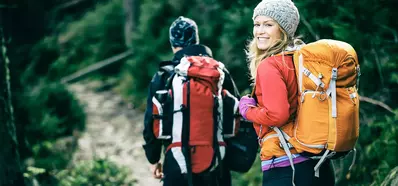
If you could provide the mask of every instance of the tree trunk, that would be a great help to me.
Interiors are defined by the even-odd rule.
[[[19,159],[18,146],[15,129],[13,114],[13,108],[11,103],[10,80],[10,73],[8,67],[9,61],[6,54],[6,40],[4,36],[3,29],[4,28],[3,21],[5,21],[5,7],[0,8],[0,147],[0,186],[15,186],[24,185],[24,182],[21,170]]]
[[[139,0],[123,0],[123,4],[125,17],[124,34],[125,38],[125,43],[128,48],[132,47],[132,35],[135,30],[136,32],[137,27],[139,12]]]

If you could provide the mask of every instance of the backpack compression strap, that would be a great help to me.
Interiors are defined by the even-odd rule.
[[[190,125],[189,121],[190,115],[190,109],[184,109],[183,112],[184,117],[183,118],[182,137],[182,151],[185,157],[187,170],[187,174],[188,184],[189,186],[193,186],[192,170],[191,159],[191,150],[189,145],[190,133]],[[186,82],[187,92],[187,99],[186,97],[187,103],[186,108],[190,108],[190,82],[188,78]]]
[[[277,127],[273,127],[273,129],[278,135],[278,137],[283,148],[285,152],[288,157],[290,164],[290,165],[292,169],[292,185],[295,186],[294,180],[295,174],[295,169],[293,161],[293,157],[289,149],[287,142],[286,141],[291,138],[290,137],[286,135],[284,135],[285,133],[278,128]]]

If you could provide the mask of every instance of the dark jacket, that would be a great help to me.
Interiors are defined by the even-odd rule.
[[[212,53],[210,49],[203,45],[191,45],[175,53],[172,61],[165,61],[160,63],[159,71],[154,75],[149,86],[146,111],[145,110],[144,126],[143,137],[144,135],[145,144],[143,145],[147,159],[152,164],[156,163],[160,160],[162,145],[166,146],[170,143],[169,141],[161,140],[156,139],[153,133],[152,128],[153,124],[152,107],[152,98],[157,90],[161,90],[165,87],[166,81],[174,67],[179,64],[181,58],[185,56],[207,56],[212,57]],[[227,70],[224,70],[225,78],[223,88],[227,90],[236,97],[239,98],[239,93],[232,78]]]

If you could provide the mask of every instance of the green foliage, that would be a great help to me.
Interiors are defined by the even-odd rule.
[[[41,141],[36,144],[35,143],[32,147],[32,151],[34,160],[34,166],[38,167],[43,168],[50,171],[54,169],[61,169],[65,168],[68,164],[70,159],[71,159],[76,147],[75,145],[70,146],[70,148],[62,150],[57,147],[57,146],[53,140],[49,141]]]
[[[76,131],[84,130],[85,122],[85,114],[82,107],[70,92],[62,84],[53,83],[62,77],[70,74],[97,61],[110,57],[125,50],[123,36],[123,11],[119,11],[121,8],[121,0],[105,4],[99,4],[91,11],[85,14],[78,12],[82,15],[81,19],[65,24],[65,22],[61,22],[53,29],[54,33],[45,37],[35,44],[27,57],[32,60],[25,64],[19,64],[24,68],[16,72],[21,73],[20,77],[20,82],[16,81],[14,85],[20,88],[15,93],[16,117],[20,127],[19,142],[23,146],[22,150],[25,158],[31,156],[35,158],[34,165],[38,167],[42,167],[49,170],[55,169],[62,169],[67,165],[72,153],[75,151],[71,148],[66,151],[59,150],[55,143],[60,138],[71,135]],[[121,65],[115,65],[102,71],[102,74],[113,74]],[[18,63],[24,62],[16,56],[14,56]],[[25,48],[21,47],[21,52]]]
[[[245,53],[246,45],[252,37],[251,30],[252,26],[252,22],[246,20],[251,20],[252,14],[252,9],[248,7],[235,6],[227,11],[224,15],[223,33],[220,37],[220,47],[215,54],[216,58],[224,62],[229,70],[233,76],[238,88],[242,92],[249,93],[250,89],[249,74],[246,61],[245,59],[246,57]],[[236,24],[238,22],[241,24]]]
[[[124,45],[123,30],[123,13],[121,4],[121,0],[117,0],[110,3],[97,4],[94,10],[88,12],[80,19],[66,24],[61,22],[56,29],[59,33],[45,37],[34,46],[30,54],[32,61],[27,68],[27,72],[24,73],[25,79],[30,80],[32,76],[44,76],[52,80],[57,80],[65,76],[73,73],[96,62],[110,57],[126,50]],[[114,64],[100,72],[104,75],[109,75],[119,71],[120,64]]]
[[[43,39],[34,46],[30,52],[31,54],[32,62],[28,64],[26,68],[22,74],[22,84],[38,83],[39,78],[37,77],[46,77],[50,68],[51,64],[58,58],[60,52],[59,51],[58,45],[56,43],[56,38],[54,37],[46,37]]]
[[[50,76],[67,75],[100,60],[105,59],[119,53],[123,52],[125,49],[123,36],[122,32],[123,28],[123,13],[120,0],[112,3],[100,4],[93,11],[89,12],[81,19],[66,26],[65,31],[58,36],[58,43],[60,46],[60,57],[50,66]],[[108,73],[116,70],[114,69],[108,68]],[[119,68],[117,66],[112,68]]]
[[[98,185],[109,186],[133,186],[135,182],[134,180],[130,178],[131,173],[125,168],[117,166],[116,164],[106,159],[95,159],[95,160],[83,162],[70,169],[66,169],[59,172],[56,175],[59,181],[59,186],[75,186],[79,185],[94,186]]]
[[[24,177],[28,178],[32,178],[40,174],[41,174],[45,173],[45,169],[34,167],[29,167],[31,166],[27,167],[25,174],[24,172]]]
[[[39,179],[40,181],[40,185],[46,186],[49,185],[57,185],[57,180],[53,177],[55,176],[50,175],[50,173],[46,171],[46,169],[36,167],[28,166],[25,170],[23,174],[26,186],[32,186],[39,185]],[[46,179],[45,181],[41,181],[44,180],[41,178],[46,177]]]
[[[44,83],[44,79],[43,82],[33,87],[24,87],[27,91],[20,95],[20,96],[16,102],[17,117],[23,114],[25,124],[23,129],[24,135],[24,143],[26,140],[28,150],[35,159],[35,166],[47,169],[62,168],[66,166],[74,150],[73,148],[60,152],[54,144],[56,140],[62,137],[71,136],[74,132],[84,130],[85,126],[85,114],[82,108],[74,96],[66,89],[64,85],[55,83],[50,84]]]
[[[133,42],[134,44],[133,49],[136,55],[134,55],[131,59],[127,61],[126,67],[123,72],[121,85],[118,90],[121,90],[122,94],[129,98],[137,105],[142,105],[147,91],[147,86],[153,75],[157,70],[158,64],[161,60],[170,60],[172,56],[170,46],[168,43],[168,26],[172,23],[174,17],[178,15],[173,6],[164,1],[155,3],[150,0],[142,1],[141,12],[151,12],[151,14],[142,14],[139,18],[139,23],[137,32],[133,34]],[[177,3],[177,4],[182,6],[181,4]]]
[[[395,168],[391,170],[389,174],[388,174],[386,178],[381,184],[381,186],[385,186],[396,185],[398,184],[398,166],[395,167]]]
[[[45,84],[43,83],[31,88],[29,92],[25,95],[24,104],[28,113],[26,113],[29,119],[29,124],[24,128],[32,135],[28,137],[29,142],[34,144],[38,141],[41,141],[47,139],[55,139],[62,136],[71,135],[74,130],[83,130],[85,125],[85,114],[82,107],[79,104],[75,97],[66,89],[64,85],[55,83],[53,84]],[[36,108],[34,109],[28,109],[30,108]]]
[[[53,43],[59,46],[60,55],[56,61],[50,65],[49,74],[50,78],[64,76],[72,73],[82,68],[101,60],[122,52],[125,51],[124,40],[122,32],[123,30],[123,13],[120,0],[110,3],[102,4],[98,4],[94,10],[89,12],[80,19],[67,25],[63,28],[61,34],[57,38],[57,43]],[[116,71],[121,66],[115,66],[109,67],[103,73],[108,74]]]
[[[361,126],[361,134],[357,148],[361,154],[356,164],[350,174],[348,178],[351,182],[355,182],[362,185],[368,185],[370,182],[374,185],[380,185],[389,172],[391,170],[398,165],[398,160],[396,156],[398,152],[398,125],[396,125],[398,120],[398,110],[395,110],[395,116],[386,116],[364,126]]]
[[[262,184],[262,177],[261,166],[261,162],[260,158],[257,158],[252,167],[248,172],[243,174],[241,173],[232,172],[231,174],[232,178],[232,185],[247,186],[258,186]]]

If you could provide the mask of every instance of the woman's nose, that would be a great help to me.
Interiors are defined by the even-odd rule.
[[[265,31],[265,26],[264,25],[260,25],[258,28],[257,33],[264,33]]]

